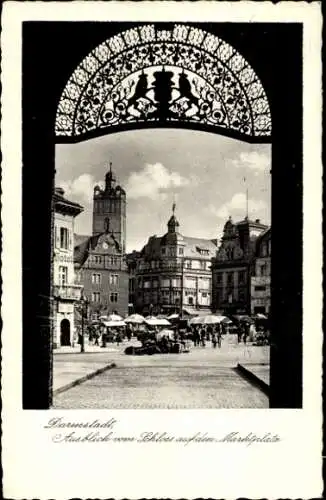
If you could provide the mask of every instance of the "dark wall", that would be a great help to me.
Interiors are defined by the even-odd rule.
[[[52,360],[50,334],[50,234],[51,198],[54,176],[54,127],[56,107],[65,84],[74,69],[86,54],[105,39],[117,32],[131,27],[133,23],[80,23],[28,22],[23,25],[23,268],[23,408],[47,408],[51,402],[51,367]],[[203,29],[213,32],[233,45],[252,64],[262,81],[271,105],[273,125],[272,210],[272,288],[273,338],[271,374],[271,407],[300,407],[302,403],[302,358],[301,354],[302,280],[302,115],[301,97],[302,93],[301,68],[302,46],[302,26],[288,23],[264,24],[260,23],[236,24],[229,23],[223,24],[200,24]]]

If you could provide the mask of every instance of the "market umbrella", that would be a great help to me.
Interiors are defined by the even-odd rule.
[[[122,327],[126,326],[126,324],[123,320],[119,321],[110,320],[108,321],[103,321],[102,324],[107,327]]]
[[[250,316],[244,315],[236,315],[235,317],[238,321],[243,322],[251,323],[253,322],[252,318],[248,317]]]
[[[156,336],[157,340],[161,339],[164,335],[165,336],[169,338],[172,339],[174,338],[174,334],[173,330],[168,329],[164,329],[162,330],[156,334]]]
[[[192,317],[189,321],[189,324],[192,325],[201,324],[202,322],[202,318],[198,316],[193,318]]]
[[[265,315],[261,313],[257,313],[255,316],[256,319],[261,319],[266,320],[268,319],[266,315],[265,317]]]
[[[220,323],[224,320],[225,316],[221,316],[210,314],[212,315],[208,315],[200,317],[193,318],[189,323],[192,324],[202,324],[207,325],[212,324],[216,324]]]
[[[231,319],[227,317],[223,317],[222,322],[226,324],[230,324],[233,323]]]
[[[127,323],[137,324],[141,324],[145,322],[145,318],[141,315],[136,313],[127,317],[124,321]]]
[[[121,321],[124,319],[121,316],[113,313],[114,314],[111,314],[107,317],[108,321]]]
[[[178,319],[180,315],[176,313],[171,314],[170,317],[169,315],[167,319],[169,320]]]
[[[145,322],[150,326],[168,326],[172,324],[167,320],[168,319],[153,317],[155,316],[152,316],[145,318]]]

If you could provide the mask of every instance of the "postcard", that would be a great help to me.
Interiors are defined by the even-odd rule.
[[[321,3],[215,2],[36,2],[5,2],[2,17],[2,170],[3,278],[2,395],[4,496],[8,498],[262,498],[308,498],[322,496],[322,364],[321,107]]]

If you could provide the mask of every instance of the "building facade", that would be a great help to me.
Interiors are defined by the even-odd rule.
[[[74,218],[83,211],[83,207],[76,203],[67,200],[64,196],[64,190],[56,187],[54,195],[54,260],[53,277],[54,319],[54,333],[53,344],[54,348],[61,346],[68,346],[72,345],[75,328],[75,305],[81,300],[82,285],[75,285],[74,264]]]
[[[110,169],[105,178],[105,187],[102,191],[99,186],[95,186],[93,201],[93,236],[76,236],[75,261],[76,283],[84,285],[84,293],[89,305],[89,311],[92,318],[102,314],[109,314],[115,312],[123,316],[128,313],[128,270],[125,251],[126,233],[126,194],[122,187],[116,184],[116,180],[110,163]]]
[[[254,314],[260,313],[268,315],[270,314],[271,300],[271,227],[261,234],[257,240],[255,257],[252,264],[251,283],[250,287],[251,293],[251,313]]]
[[[135,311],[144,314],[157,314],[162,313],[167,314],[177,312],[197,313],[201,311],[209,312],[211,305],[211,260],[217,250],[217,241],[183,236],[179,231],[179,223],[176,218],[174,204],[173,213],[168,222],[168,231],[163,237],[151,236],[137,258],[134,295]]]
[[[250,302],[251,282],[251,269],[252,261],[255,255],[257,239],[261,233],[267,229],[267,225],[261,224],[260,220],[250,221],[247,217],[242,221],[233,224],[231,216],[224,226],[223,235],[218,249],[215,256],[212,260],[212,311],[226,314],[250,314],[251,310]]]

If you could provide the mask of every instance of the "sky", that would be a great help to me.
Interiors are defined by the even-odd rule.
[[[180,225],[180,232],[185,236],[205,238],[221,238],[223,231],[223,226],[230,215],[235,223],[246,216],[246,189],[248,193],[249,218],[260,219],[262,223],[270,224],[271,210],[271,146],[250,144],[211,133],[178,129],[147,129],[117,133],[71,145],[64,144],[56,145],[56,186],[64,188],[66,197],[82,205],[85,209],[75,220],[75,233],[90,235],[92,230],[92,200],[94,184],[104,185],[104,177],[111,163],[119,184],[127,191],[127,252],[141,249],[151,235],[164,235],[167,230],[167,222],[172,212],[172,203],[176,202],[176,215]]]

